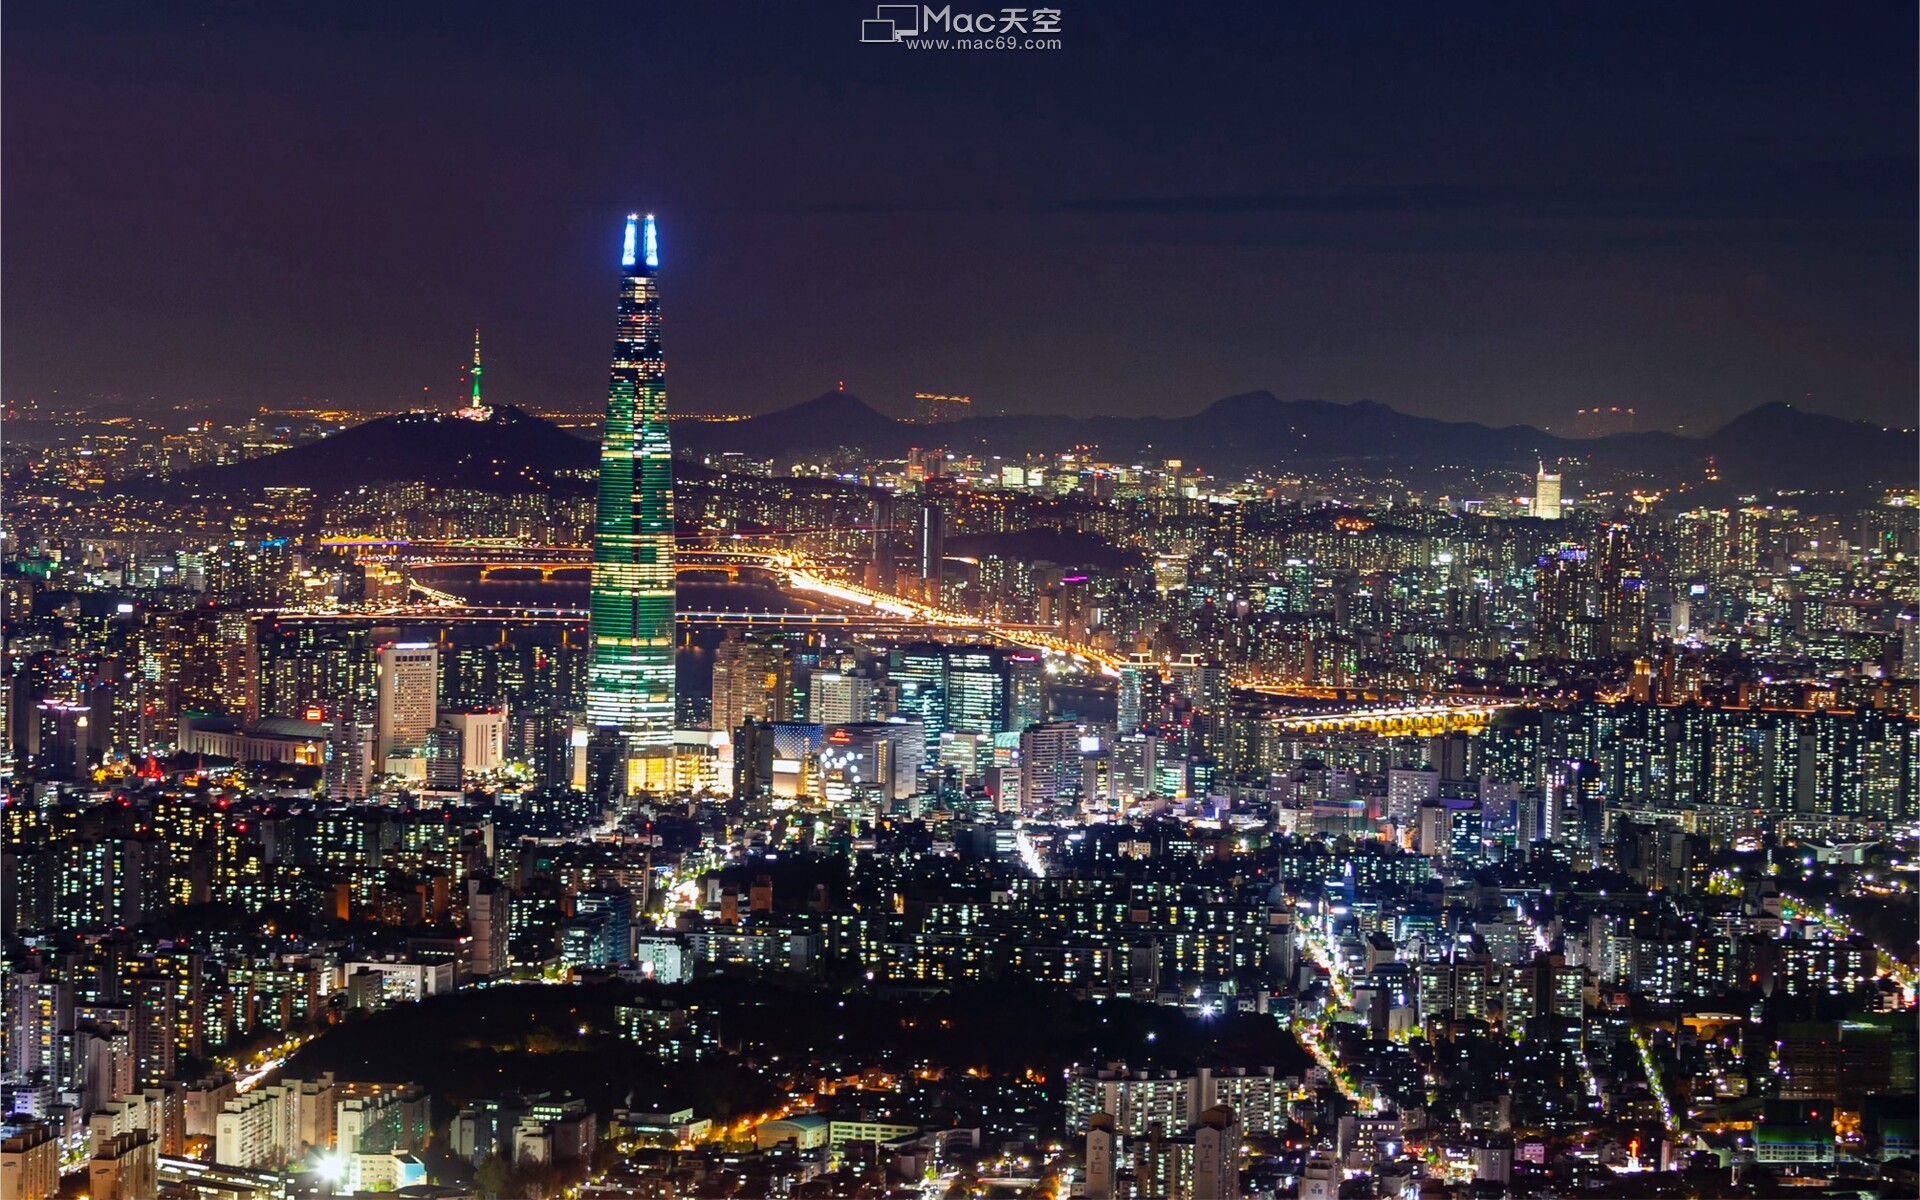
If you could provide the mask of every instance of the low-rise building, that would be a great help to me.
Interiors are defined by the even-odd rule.
[[[832,1125],[827,1117],[815,1114],[801,1114],[760,1123],[755,1132],[757,1148],[764,1150],[789,1142],[800,1152],[824,1148],[828,1145]]]

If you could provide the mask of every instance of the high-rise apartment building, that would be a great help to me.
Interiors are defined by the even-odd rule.
[[[510,909],[512,894],[508,888],[489,876],[474,875],[467,878],[467,926],[471,938],[468,966],[473,975],[493,978],[503,975],[509,966]]]
[[[1028,812],[1077,806],[1082,796],[1081,729],[1071,722],[1052,722],[1029,727],[1020,736],[1021,797],[1023,806]]]
[[[872,534],[869,584],[883,591],[892,592],[897,584],[897,555],[894,536],[894,503],[891,494],[879,493],[873,501],[871,512]]]
[[[915,396],[915,409],[917,421],[924,424],[936,424],[966,419],[971,413],[971,397],[967,395],[944,394],[917,392]]]
[[[732,630],[715,650],[713,677],[711,725],[715,730],[732,733],[750,717],[763,722],[787,721],[792,717],[792,658],[790,648],[780,643],[740,637]]]

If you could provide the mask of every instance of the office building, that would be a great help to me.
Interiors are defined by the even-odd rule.
[[[807,720],[812,723],[825,725],[863,722],[873,718],[877,683],[871,678],[858,674],[816,671],[809,680]]]
[[[869,722],[835,726],[826,730],[817,760],[822,797],[830,801],[846,801],[866,794],[885,801],[904,799],[916,792],[918,771],[926,756],[924,728],[916,722]]]
[[[481,708],[439,714],[439,727],[459,733],[460,769],[466,773],[484,773],[498,770],[506,764],[507,712],[500,708]]]
[[[1007,710],[1004,730],[1017,732],[1047,719],[1047,679],[1044,659],[1038,653],[1026,651],[1006,652],[1007,684]]]
[[[1005,731],[1008,727],[1007,715],[1010,685],[1007,655],[993,647],[956,645],[948,647],[945,654],[945,729],[955,732],[988,735]]]
[[[428,643],[401,643],[383,647],[378,654],[375,732],[378,758],[383,767],[388,759],[403,756],[424,748],[430,731],[436,727],[439,666],[438,648]]]
[[[622,275],[602,445],[593,543],[586,715],[587,726],[617,732],[630,765],[623,791],[664,789],[671,774],[675,712],[675,595],[672,472],[657,274],[659,265],[656,223],[651,214],[627,218],[621,261]]]
[[[1532,515],[1541,519],[1557,520],[1561,518],[1562,512],[1561,492],[1562,488],[1562,476],[1557,473],[1549,473],[1541,462],[1536,473]]]

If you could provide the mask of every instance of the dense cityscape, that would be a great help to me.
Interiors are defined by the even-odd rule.
[[[537,471],[526,414],[489,408],[477,338],[466,406],[346,427],[327,418],[159,433],[136,422],[45,421],[8,451],[5,1176],[20,1197],[318,1195],[1267,1196],[1733,1195],[1830,1179],[1901,1190],[1913,1185],[1916,832],[1919,500],[1895,486],[1855,508],[1805,510],[1774,495],[1707,507],[1609,478],[1574,457],[1474,477],[1472,500],[1392,479],[1213,473],[1183,461],[1109,462],[1096,446],[1014,460],[946,449],[965,399],[923,397],[905,457],[873,460],[844,445],[769,459],[672,451],[664,381],[655,220],[625,222],[614,360],[597,471]],[[426,463],[466,426],[510,482],[482,489],[406,483],[226,490],[221,471],[377,438]]]
[[[1598,1200],[1920,1196],[1915,1064],[1920,1034],[1920,506],[1913,431],[1774,396],[1693,428],[1653,404],[1583,401],[1502,426],[1359,404],[1236,393],[1189,414],[1013,415],[934,370],[919,391],[862,397],[843,379],[769,410],[683,411],[667,388],[684,280],[673,211],[597,214],[597,258],[552,273],[588,283],[614,334],[603,402],[502,403],[527,355],[495,363],[491,323],[423,397],[241,401],[7,388],[0,596],[0,1200],[688,1200],[710,1196],[908,1200]],[[936,11],[883,5],[853,46],[886,53]],[[1033,9],[1054,53],[1093,15]]]

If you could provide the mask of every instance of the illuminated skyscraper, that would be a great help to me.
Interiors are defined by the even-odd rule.
[[[988,646],[949,646],[946,655],[946,727],[952,731],[988,735],[1007,731],[1008,664],[1004,652]]]
[[[675,594],[672,480],[657,280],[657,235],[653,216],[631,215],[625,227],[617,327],[602,447],[591,585],[587,723],[595,728],[617,730],[627,743],[630,788],[663,788],[670,777],[675,700]]]
[[[1536,476],[1536,486],[1532,515],[1539,518],[1557,520],[1561,518],[1562,512],[1561,494],[1562,490],[1562,478],[1560,474],[1546,472],[1543,462],[1539,467]]]
[[[927,604],[937,606],[943,602],[942,589],[944,565],[944,513],[936,504],[922,503],[919,522],[919,536],[923,598]]]
[[[438,648],[428,643],[399,643],[383,647],[378,654],[376,728],[378,756],[383,765],[386,758],[421,749],[437,721]]]

